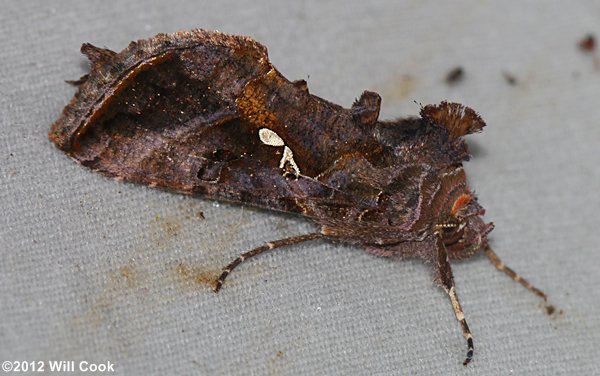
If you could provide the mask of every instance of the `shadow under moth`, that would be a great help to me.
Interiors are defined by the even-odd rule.
[[[447,293],[467,343],[466,366],[473,358],[473,340],[455,289],[450,261],[467,258],[479,252],[485,253],[494,266],[546,301],[546,295],[507,267],[490,248],[487,237],[494,225],[483,221],[484,210],[467,184],[463,163],[470,158],[463,136],[480,130],[486,125],[476,112],[462,104],[445,102],[421,107],[420,116],[387,121],[378,120],[381,98],[377,93],[366,91],[347,109],[310,94],[305,80],[289,81],[269,62],[266,48],[250,38],[202,30],[158,35],[132,43],[119,53],[84,43],[81,50],[90,60],[91,72],[73,83],[79,90],[50,129],[49,137],[56,146],[82,165],[117,180],[148,185],[176,192],[302,215],[313,220],[320,227],[317,232],[274,241],[242,254],[223,269],[214,289],[219,290],[229,273],[242,262],[271,249],[320,238],[326,238],[362,246],[366,251],[379,256],[404,258],[418,257],[431,266],[434,282]]]

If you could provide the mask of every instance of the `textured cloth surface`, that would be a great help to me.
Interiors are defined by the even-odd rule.
[[[587,32],[599,33],[600,5],[594,0],[574,2],[382,1],[377,5],[360,2],[199,1],[3,2],[1,13],[0,118],[0,360],[113,362],[116,374],[283,375],[409,375],[600,375],[600,231],[600,71],[594,57],[578,50],[577,43]],[[477,109],[489,125],[482,133],[468,137],[474,157],[466,166],[470,181],[487,213],[486,218],[496,224],[490,243],[505,262],[546,292],[559,311],[549,317],[539,299],[494,269],[483,255],[453,264],[457,289],[476,342],[475,359],[465,370],[461,363],[467,349],[447,296],[432,284],[429,268],[417,260],[402,262],[374,257],[355,247],[320,240],[266,254],[247,263],[234,272],[218,295],[208,287],[217,270],[238,254],[266,241],[314,230],[313,225],[301,218],[187,197],[138,186],[113,182],[74,163],[47,141],[47,131],[75,90],[62,81],[77,78],[88,70],[87,61],[78,52],[82,41],[120,51],[131,40],[198,27],[251,36],[268,47],[272,62],[288,79],[307,79],[311,92],[348,108],[365,88],[379,92],[383,98],[381,119],[418,113],[418,105],[452,99]],[[444,81],[447,72],[458,65],[465,69],[464,81],[451,86]],[[502,73],[514,74],[516,85],[508,84]]]

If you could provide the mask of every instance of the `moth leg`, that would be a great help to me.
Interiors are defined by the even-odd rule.
[[[441,238],[438,238],[436,246],[435,268],[435,282],[441,286],[445,290],[449,297],[456,317],[460,324],[462,329],[464,338],[466,339],[468,348],[466,357],[463,363],[465,366],[473,359],[474,349],[473,338],[465,318],[465,316],[456,293],[451,266],[449,262],[448,255]]]
[[[504,264],[493,250],[488,246],[485,249],[485,253],[495,267],[509,276],[513,280],[519,283],[527,289],[543,299],[545,301],[547,301],[547,297],[546,294],[534,286],[510,268]]]
[[[238,265],[252,257],[256,256],[264,252],[277,248],[320,238],[324,235],[320,233],[311,233],[303,235],[295,236],[270,242],[244,253],[239,256],[224,268],[216,283],[214,290],[216,293],[221,289],[222,285],[226,278]]]

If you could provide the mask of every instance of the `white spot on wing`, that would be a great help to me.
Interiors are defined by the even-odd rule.
[[[279,168],[284,169],[287,163],[290,166],[296,176],[300,175],[300,170],[294,159],[292,150],[287,146],[283,140],[278,134],[271,130],[266,128],[261,128],[263,129],[259,129],[259,137],[262,143],[269,146],[284,147],[283,155],[280,161]]]
[[[278,134],[271,130],[266,128],[263,128],[259,130],[259,137],[261,141],[264,144],[271,146],[285,146],[285,144],[283,140]]]

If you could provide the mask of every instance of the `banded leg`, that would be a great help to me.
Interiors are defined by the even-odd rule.
[[[324,235],[320,233],[311,233],[303,235],[295,236],[267,243],[250,251],[244,253],[239,256],[224,268],[216,283],[214,290],[217,293],[221,288],[223,283],[228,275],[240,264],[244,261],[250,258],[270,250],[281,247],[295,244],[320,238]]]
[[[510,268],[504,264],[491,248],[488,245],[485,249],[485,253],[495,267],[509,276],[513,280],[519,283],[527,289],[543,299],[545,301],[547,301],[547,297],[546,294],[534,286],[515,272]]]
[[[465,366],[473,360],[474,348],[473,338],[467,323],[455,289],[452,270],[449,261],[447,253],[442,240],[439,238],[436,245],[435,274],[435,282],[439,284],[446,292],[450,299],[454,313],[461,326],[468,348],[466,357],[463,363]]]

